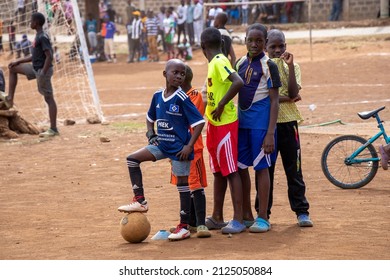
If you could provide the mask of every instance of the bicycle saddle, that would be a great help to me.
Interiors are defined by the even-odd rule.
[[[375,115],[380,111],[386,108],[385,107],[384,105],[383,107],[370,111],[359,112],[357,113],[360,118],[363,119],[369,119],[369,118],[374,116]]]

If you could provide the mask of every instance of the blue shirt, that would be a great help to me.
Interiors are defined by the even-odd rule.
[[[149,110],[147,114],[147,120],[155,124],[156,122],[158,139],[159,143],[158,148],[168,157],[173,160],[180,160],[175,155],[182,150],[184,145],[188,144],[188,143],[191,138],[189,127],[195,127],[195,126],[205,122],[198,110],[184,91],[179,87],[172,95],[167,98],[164,97],[164,90],[157,91],[153,96]],[[188,159],[193,159],[193,152]]]
[[[270,113],[270,107],[269,88],[279,88],[281,85],[278,69],[276,64],[263,53],[259,55],[251,58],[249,55],[245,56],[238,60],[236,65],[238,74],[244,80],[244,86],[239,90],[238,107],[239,128],[268,129]]]
[[[108,39],[113,39],[114,35],[116,31],[116,27],[114,23],[110,21],[106,23],[106,34],[105,38]]]

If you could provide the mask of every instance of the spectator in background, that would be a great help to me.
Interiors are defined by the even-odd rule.
[[[86,27],[88,38],[89,43],[90,47],[90,53],[94,53],[96,52],[97,44],[97,22],[95,18],[94,20],[92,13],[90,13],[88,14],[88,18],[86,21]]]
[[[203,17],[203,6],[200,2],[199,0],[194,0],[195,5],[194,10],[194,30],[195,44],[198,46],[200,46],[201,40],[201,34],[203,30],[203,24],[204,26]]]
[[[342,9],[343,1],[341,0],[333,0],[332,5],[331,13],[329,19],[331,21],[338,21],[341,13],[342,13]]]
[[[146,12],[142,10],[141,13],[141,21],[142,25],[141,30],[141,36],[140,40],[141,48],[141,56],[140,61],[144,61],[147,60],[148,56],[148,47],[147,34],[146,23],[147,17],[145,13]]]
[[[18,17],[18,22],[21,23],[25,22],[25,15],[26,11],[25,2],[24,0],[17,0],[17,7],[16,14]]]
[[[137,62],[141,61],[140,60],[140,39],[141,35],[142,23],[140,17],[141,14],[140,11],[134,11],[133,14],[133,20],[131,26],[131,31],[130,50],[129,57],[127,62],[130,63],[134,63],[135,53],[139,54],[137,56]]]
[[[165,38],[164,27],[164,23],[165,13],[166,9],[165,6],[161,6],[160,8],[160,12],[157,15],[158,22],[159,24],[159,29],[158,34],[159,36],[160,34],[163,47],[163,51],[165,52],[167,51],[164,38]]]
[[[28,38],[26,34],[23,34],[22,39],[21,41],[16,43],[15,45],[15,49],[17,54],[17,58],[20,58],[22,53],[24,57],[31,55],[31,51],[32,45],[30,40],[28,40]]]
[[[243,4],[241,7],[242,24],[242,26],[248,26],[248,21],[249,5],[247,4]]]
[[[109,63],[112,62],[117,63],[116,56],[114,45],[114,37],[115,33],[117,33],[116,27],[114,22],[110,21],[108,16],[107,14],[104,18],[105,24],[105,29],[104,46],[104,50],[106,57],[106,58]]]
[[[109,19],[110,21],[115,23],[116,21],[116,12],[112,6],[111,2],[110,1],[107,5],[107,14],[109,17]]]
[[[13,20],[11,20],[7,28],[9,37],[9,44],[10,54],[13,55],[13,52],[15,44],[15,34],[16,28],[14,24]]]
[[[132,0],[128,0],[127,2],[128,4],[126,8],[127,20],[128,23],[132,23],[133,18],[133,14],[132,14],[136,9],[134,5],[132,4]]]
[[[186,27],[189,40],[191,46],[194,45],[194,5],[193,5],[191,0],[187,0],[187,14]]]
[[[181,0],[180,3],[181,3],[179,7],[177,9],[178,20],[177,21],[177,34],[178,38],[177,43],[178,44],[181,42],[180,39],[182,33],[183,33],[185,38],[186,36],[186,29],[187,11],[187,5],[185,5],[185,1],[183,0]]]
[[[223,9],[220,7],[219,6],[215,7],[214,6],[209,10],[208,17],[209,23],[209,27],[214,27],[214,22],[215,18],[218,14],[219,13],[223,12]]]
[[[158,29],[159,29],[158,19],[154,16],[153,11],[149,10],[147,13],[146,28],[147,34],[147,39],[149,50],[149,61],[159,61],[159,57],[158,53],[157,44]]]
[[[99,4],[99,13],[100,25],[102,28],[104,21],[105,23],[104,18],[107,14],[107,6],[104,1],[105,0],[101,0]]]
[[[293,5],[293,17],[292,21],[293,23],[297,23],[301,22],[301,17],[302,9],[304,2],[295,2]]]
[[[74,32],[73,27],[71,27],[73,19],[73,6],[70,0],[66,0],[64,3],[64,13],[65,17],[69,30],[69,35],[73,34]]]

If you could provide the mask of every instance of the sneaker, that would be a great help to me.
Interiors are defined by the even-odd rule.
[[[384,150],[383,145],[381,145],[380,147],[379,145],[379,149],[381,156],[381,165],[384,170],[388,170],[388,165],[389,157]]]
[[[302,214],[297,217],[298,221],[298,225],[301,227],[313,227],[313,223],[310,218],[309,215],[305,214]]]
[[[249,227],[249,232],[256,233],[261,233],[269,231],[271,227],[270,223],[264,219],[257,217],[254,222],[252,226]]]
[[[135,212],[147,212],[148,210],[148,205],[146,200],[141,203],[140,204],[137,200],[133,200],[130,204],[121,206],[118,208],[119,213],[120,212],[130,213]]]
[[[191,234],[192,233],[196,233],[197,231],[197,227],[195,226],[188,225],[190,226],[187,227]],[[171,227],[169,230],[170,233],[173,233],[176,229],[176,227]]]
[[[211,236],[211,234],[208,228],[204,225],[199,225],[197,228],[197,237],[200,238],[206,238]]]
[[[190,237],[190,232],[187,228],[187,225],[183,224],[179,224],[176,228],[176,230],[168,236],[168,239],[171,241],[175,241],[182,240],[186,239]]]
[[[50,128],[44,132],[41,133],[40,132],[39,137],[53,137],[59,135],[59,132],[54,130]]]
[[[8,100],[6,95],[4,95],[6,94],[0,91],[0,104],[3,104],[9,109],[14,106],[13,105],[12,103],[14,102],[11,102]]]
[[[239,233],[245,231],[246,227],[246,226],[238,221],[234,220],[230,220],[227,225],[221,229],[221,232],[224,234],[232,234]]]

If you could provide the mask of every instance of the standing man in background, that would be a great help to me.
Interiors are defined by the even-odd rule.
[[[203,18],[203,6],[200,2],[199,0],[194,0],[195,7],[194,8],[194,24],[193,22],[194,28],[194,34],[195,44],[200,47],[201,39],[201,34],[203,30],[204,25]]]
[[[185,1],[184,0],[180,0],[181,4],[178,8],[177,11],[178,16],[177,27],[177,33],[178,37],[177,44],[180,44],[180,37],[183,32],[185,38],[186,36],[186,29],[187,11],[187,5],[185,5]]]
[[[193,5],[191,0],[187,0],[187,15],[186,26],[187,32],[189,39],[190,45],[193,46],[194,44],[194,23],[193,25],[194,17],[194,5]]]

